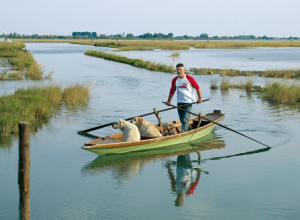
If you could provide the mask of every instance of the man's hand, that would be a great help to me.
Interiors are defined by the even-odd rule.
[[[163,102],[168,106],[170,106],[170,101],[165,101],[167,102]]]
[[[202,98],[200,97],[197,102],[198,104],[201,103],[202,103]]]

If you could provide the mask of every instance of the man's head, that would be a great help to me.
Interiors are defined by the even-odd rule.
[[[176,70],[178,75],[180,78],[184,78],[185,76],[185,68],[183,64],[182,63],[178,63],[176,66]]]

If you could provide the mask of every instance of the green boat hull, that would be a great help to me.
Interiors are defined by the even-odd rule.
[[[205,136],[211,132],[216,126],[217,125],[212,125],[207,128],[189,135],[182,136],[178,135],[180,137],[174,139],[164,140],[157,142],[148,143],[144,144],[141,140],[141,144],[130,146],[125,147],[105,148],[82,148],[89,151],[100,155],[107,154],[126,153],[136,151],[143,151],[148,150],[165,147],[173,145],[177,145],[182,143],[186,143],[200,138]]]

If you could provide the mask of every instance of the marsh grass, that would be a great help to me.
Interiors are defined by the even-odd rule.
[[[277,104],[283,104],[292,105],[299,104],[300,102],[300,87],[298,84],[294,84],[282,83],[274,82],[276,83],[271,83],[267,84],[265,88],[263,88],[262,93],[262,99],[269,101],[270,103]]]
[[[21,49],[25,48],[25,44],[21,41],[14,41],[12,42],[0,42],[0,51],[14,51],[23,50]]]
[[[204,75],[219,74],[222,76],[259,76],[264,77],[285,78],[300,78],[300,69],[283,69],[279,70],[277,69],[273,70],[257,71],[242,71],[234,69],[223,69],[203,68],[191,68],[188,70],[196,75]]]
[[[237,83],[233,83],[229,77],[223,77],[221,83],[221,90],[228,90],[230,88],[245,89],[247,91],[252,91],[252,89],[254,85],[253,79],[251,78],[249,78],[244,81]],[[211,79],[210,84],[211,84],[210,88],[213,89],[218,89],[218,80],[216,79]]]
[[[6,80],[4,79],[13,80],[20,80],[24,78],[26,79],[35,80],[41,80],[42,78],[43,72],[41,66],[38,64],[36,62],[31,54],[23,49],[25,48],[25,44],[23,42],[19,41],[15,41],[11,42],[0,42],[0,58],[5,59],[7,59],[10,64],[12,64],[13,68],[16,72],[14,73],[10,73],[6,74],[6,77],[2,77],[1,80]],[[19,76],[23,73],[24,77]]]
[[[44,121],[49,119],[53,114],[59,111],[59,105],[65,104],[68,108],[71,104],[72,108],[83,103],[86,105],[89,99],[89,89],[86,89],[86,86],[75,85],[77,87],[68,87],[64,89],[60,86],[56,85],[49,85],[51,86],[39,87],[33,87],[26,89],[20,89],[16,90],[15,94],[0,97],[0,136],[6,136],[17,132],[17,128],[18,122],[23,121],[28,121],[32,127],[36,127]],[[79,102],[70,102],[69,100],[77,96],[80,93],[82,93]],[[84,93],[81,91],[85,91]]]
[[[89,101],[89,96],[91,88],[91,86],[85,86],[78,84],[74,84],[76,85],[70,86],[64,90],[63,94],[62,94],[64,102],[65,102],[67,107],[73,109],[79,107],[86,107]]]
[[[177,71],[171,66],[169,66],[161,64],[157,64],[152,62],[146,61],[144,61],[140,59],[132,59],[125,57],[107,53],[94,51],[90,50],[91,51],[86,51],[85,54],[86,55],[102,58],[104,59],[113,61],[127,64],[140,68],[146,69],[152,71],[165,72],[170,73],[174,73]]]
[[[218,89],[219,88],[218,85],[218,80],[216,79],[211,79],[210,84],[211,84],[210,88],[213,89]]]
[[[243,89],[249,92],[253,92],[261,94],[261,98],[273,104],[281,104],[291,106],[300,105],[300,88],[299,84],[295,83],[287,83],[283,82],[281,83],[277,82],[271,83],[267,83],[265,87],[257,86],[253,85],[253,80],[254,79],[250,78],[243,82],[237,83],[232,83],[228,77],[223,77],[221,84],[221,91],[227,91],[231,88]],[[216,89],[218,88],[216,80],[211,80],[211,89]]]
[[[230,86],[230,81],[231,81],[229,77],[223,77],[221,83],[221,87],[220,85],[221,90],[223,90],[224,91],[229,90]]]
[[[163,40],[165,41],[153,40],[117,40],[119,41],[113,40],[99,40],[91,41],[79,40],[77,41],[70,41],[70,43],[78,44],[82,44],[95,46],[104,47],[116,48],[121,51],[142,50],[152,50],[156,49],[167,50],[189,50],[191,46],[192,41],[171,41]]]
[[[246,81],[238,83],[230,83],[229,87],[232,88],[245,89],[247,91],[251,91],[253,87],[253,79],[251,78],[247,79]]]
[[[165,40],[117,40],[119,41],[113,40],[96,40],[92,41],[88,40],[73,40],[69,43],[106,47],[117,48],[121,50],[151,50],[155,49],[170,50],[188,50],[192,47],[200,49],[207,48],[222,48],[227,49],[225,48],[231,49],[244,48],[267,47],[300,47],[300,42],[280,41],[217,41],[219,40],[211,41],[187,41],[183,40],[179,41]]]
[[[171,57],[173,58],[177,58],[181,55],[180,54],[179,52],[175,52],[171,54]]]

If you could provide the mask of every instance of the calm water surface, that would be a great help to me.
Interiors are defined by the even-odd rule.
[[[77,131],[144,113],[151,112],[153,108],[162,109],[166,107],[161,103],[167,99],[171,81],[174,75],[149,71],[97,58],[85,56],[83,52],[92,47],[87,46],[64,44],[26,44],[26,47],[44,67],[46,72],[54,71],[53,80],[40,82],[0,82],[2,95],[12,93],[16,88],[39,84],[58,83],[68,85],[78,82],[93,84],[89,108],[70,111],[65,109],[36,132],[31,134],[31,219],[213,219],[298,219],[300,215],[299,203],[300,191],[299,128],[300,123],[299,110],[273,106],[254,95],[250,95],[241,90],[231,90],[227,93],[223,93],[219,90],[210,90],[210,81],[212,76],[194,76],[200,86],[204,98],[211,100],[193,107],[193,112],[204,113],[219,109],[227,115],[221,123],[273,147],[268,151],[261,145],[225,129],[217,127],[212,135],[206,138],[211,142],[201,141],[192,144],[199,152],[190,151],[181,153],[133,154],[101,157],[81,149],[80,145],[92,139],[77,135]],[[0,219],[18,219],[19,193],[17,181],[18,157],[18,140],[14,138],[0,138]],[[180,58],[192,67],[196,67],[202,61],[192,57],[203,56],[201,51],[193,50],[186,59]],[[160,113],[163,121],[178,119],[176,110]],[[146,52],[162,62],[167,59],[166,54],[171,52],[162,51]],[[104,136],[116,131],[108,127],[90,133],[99,136]],[[190,180],[194,188],[185,187],[183,179]],[[264,84],[266,79],[254,78],[256,84]],[[239,57],[240,50],[232,50],[233,57]],[[125,52],[139,58],[141,52]],[[150,115],[147,119],[155,124],[157,119]],[[106,48],[92,48],[103,51],[111,51]],[[226,62],[226,58],[217,58]],[[241,76],[235,80],[244,80]],[[183,190],[186,197],[181,197]],[[211,49],[211,57],[215,54]],[[188,174],[182,178],[182,173]],[[204,51],[209,54],[210,49]]]

